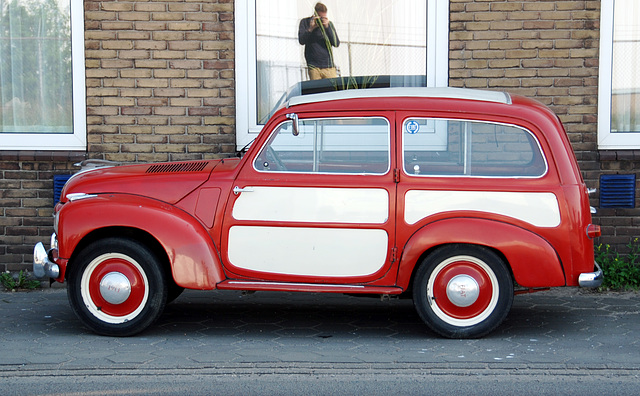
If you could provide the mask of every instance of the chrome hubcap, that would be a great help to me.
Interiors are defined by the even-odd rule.
[[[103,277],[100,283],[100,293],[103,299],[109,303],[115,305],[120,304],[127,300],[131,293],[131,284],[128,278],[120,272],[110,272]]]
[[[467,307],[476,302],[479,296],[479,285],[473,277],[466,275],[457,275],[448,282],[446,293],[449,300],[455,305],[459,307]]]

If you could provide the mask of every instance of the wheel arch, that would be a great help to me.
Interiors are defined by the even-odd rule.
[[[448,245],[457,244],[482,246],[496,253],[505,263],[516,283],[524,287],[549,287],[565,285],[565,276],[562,264],[557,253],[550,243],[538,235],[530,231],[511,224],[498,221],[478,218],[455,218],[436,221],[425,225],[414,233],[404,246],[399,266],[398,285],[406,290],[411,288],[414,276],[421,261],[437,249]],[[531,265],[533,257],[536,261],[536,266]],[[491,234],[485,231],[491,229]]]
[[[432,254],[436,251],[442,248],[452,245],[464,245],[477,246],[482,247],[493,252],[505,263],[510,275],[513,280],[514,278],[513,271],[507,259],[503,253],[499,250],[492,246],[483,245],[475,243],[468,243],[450,242],[448,243],[444,243],[433,246],[424,251],[417,259],[415,264],[411,272],[408,287],[408,288],[404,290],[408,293],[412,292],[415,275],[418,269],[420,263],[424,261],[425,258]]]
[[[138,196],[134,197],[125,195],[112,194],[65,204],[61,211],[58,236],[60,257],[70,258],[69,265],[73,265],[73,258],[85,247],[103,237],[118,236],[125,236],[146,244],[169,266],[174,283],[182,287],[196,289],[214,289],[216,284],[224,278],[217,249],[206,230],[196,219],[184,211],[169,204]]]
[[[169,275],[171,272],[171,266],[168,255],[159,241],[146,231],[132,227],[118,226],[108,226],[91,231],[80,240],[76,246],[69,260],[69,264],[74,263],[76,258],[81,251],[93,243],[103,239],[112,238],[116,237],[130,239],[149,247],[162,262],[163,268]],[[68,277],[69,269],[65,273],[65,279]]]

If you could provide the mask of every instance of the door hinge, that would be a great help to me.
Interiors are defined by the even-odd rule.
[[[395,170],[394,168],[393,175],[394,181],[395,183],[399,183],[400,181],[400,170],[396,168]]]
[[[393,263],[397,260],[397,251],[398,251],[397,247],[393,247],[391,250],[390,260],[392,264]]]

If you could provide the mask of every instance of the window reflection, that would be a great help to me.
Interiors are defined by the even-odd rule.
[[[332,48],[332,55],[339,77],[389,75],[426,75],[426,2],[422,0],[352,0],[348,1],[326,0],[327,14],[339,37],[340,45]],[[298,37],[300,21],[313,15],[316,1],[302,0],[256,0],[256,21],[257,119],[257,123],[264,123],[271,109],[286,90],[297,82],[309,80],[309,72],[304,54],[305,47],[299,44]]]
[[[640,4],[635,0],[616,0],[614,12],[613,61],[612,68],[611,133],[640,132],[640,101],[638,97],[640,93]]]

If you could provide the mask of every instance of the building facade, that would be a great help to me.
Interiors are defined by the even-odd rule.
[[[314,1],[216,0],[83,1],[71,0],[69,38],[72,44],[73,102],[69,133],[65,134],[24,132],[6,125],[0,134],[0,270],[28,269],[34,244],[48,239],[53,230],[54,176],[71,174],[79,169],[75,164],[89,158],[125,163],[211,159],[231,156],[260,129],[261,100],[280,93],[277,85],[304,80],[304,62],[278,55],[270,46],[265,61],[260,53],[271,39],[275,48],[291,45],[298,51],[294,38],[270,33],[265,21],[275,20],[273,27],[284,23],[276,18],[295,9],[287,21],[294,21],[312,10]],[[429,0],[419,20],[408,19],[416,12],[399,5],[389,13],[384,2],[367,6],[363,13],[392,15],[381,24],[396,29],[381,39],[353,33],[372,29],[345,22],[336,23],[341,40],[341,75],[360,74],[351,56],[361,48],[379,59],[423,58],[418,62],[400,62],[396,65],[380,66],[379,74],[416,74],[406,64],[424,71],[428,85],[500,90],[532,97],[549,106],[564,123],[588,187],[599,189],[592,197],[596,223],[602,225],[603,235],[598,241],[623,248],[631,238],[640,236],[640,213],[636,175],[640,167],[640,126],[634,130],[635,92],[634,80],[615,79],[637,72],[640,53],[631,51],[633,60],[619,60],[616,46],[635,41],[616,30],[614,1],[462,0]],[[623,175],[632,186],[626,197],[631,203],[601,203],[600,186],[611,175]],[[343,22],[355,14],[353,10],[340,11],[340,2],[326,0],[330,15]],[[5,110],[20,103],[7,95],[2,104]],[[626,121],[616,121],[620,106],[628,108]],[[639,18],[630,18],[625,24],[638,24]],[[0,80],[0,88],[6,91],[7,82]]]

